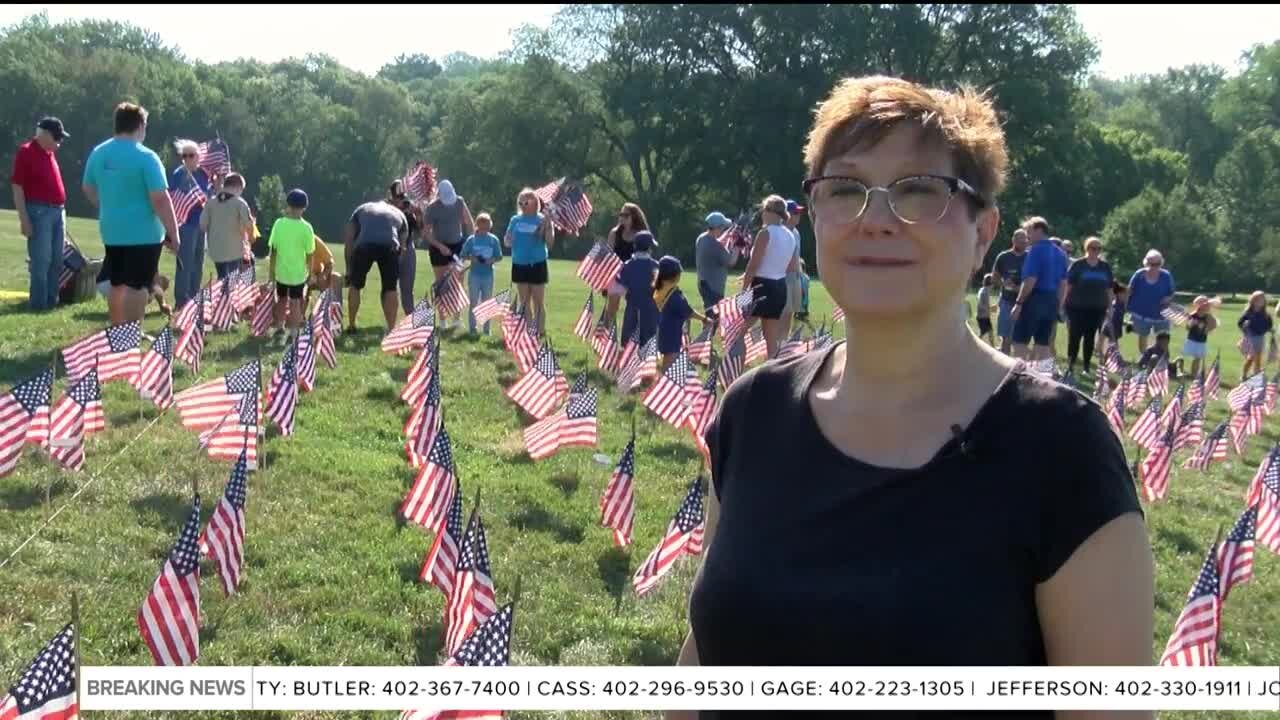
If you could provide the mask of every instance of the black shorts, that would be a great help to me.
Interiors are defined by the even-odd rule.
[[[992,332],[992,324],[989,317],[976,318],[979,333],[984,335]]]
[[[753,283],[753,304],[750,316],[765,319],[779,319],[787,303],[788,291],[785,278],[773,279],[756,278]]]
[[[290,285],[278,282],[276,284],[276,291],[277,297],[282,298],[287,297],[300,300],[303,296],[303,292],[305,287],[305,283],[297,285]]]
[[[548,283],[548,266],[546,260],[535,264],[513,264],[511,272],[511,282],[517,284],[544,285]]]
[[[360,245],[355,248],[349,270],[348,286],[363,291],[366,278],[374,263],[378,264],[382,293],[396,292],[399,273],[399,256],[392,247],[381,245]]]
[[[453,255],[447,256],[441,255],[434,245],[428,245],[430,262],[433,267],[438,267],[447,266],[453,263],[455,258],[459,256],[463,246],[463,241],[456,244],[445,244],[451,251]]]
[[[122,285],[138,290],[146,290],[150,288],[158,270],[158,265],[162,250],[162,244],[150,244],[148,245],[109,245],[105,247],[104,269],[112,286]]]

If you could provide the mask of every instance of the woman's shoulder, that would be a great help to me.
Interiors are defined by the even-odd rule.
[[[786,422],[778,413],[785,415],[791,409],[786,400],[804,397],[807,387],[838,345],[833,344],[829,348],[780,359],[769,360],[743,373],[724,393],[721,415],[731,417],[746,417],[743,413],[756,404],[770,408],[770,416],[781,422]]]

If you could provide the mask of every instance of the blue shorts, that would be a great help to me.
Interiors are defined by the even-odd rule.
[[[1014,302],[1003,299],[998,302],[997,335],[1002,339],[1011,337],[1013,330],[1013,323],[1011,313]]]
[[[1014,325],[1011,341],[1015,344],[1029,344],[1033,338],[1039,346],[1047,346],[1051,335],[1058,319],[1057,296],[1055,292],[1033,292],[1024,302],[1019,316]]]
[[[1195,341],[1188,339],[1184,343],[1183,350],[1183,354],[1188,357],[1202,359],[1206,357],[1207,353],[1207,343]]]
[[[1131,313],[1130,315],[1135,335],[1141,337],[1145,337],[1153,331],[1157,332],[1168,332],[1170,329],[1170,323],[1168,319],[1163,318],[1148,318]]]

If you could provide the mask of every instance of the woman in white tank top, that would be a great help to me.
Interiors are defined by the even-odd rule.
[[[752,316],[760,318],[769,358],[776,357],[787,324],[782,318],[787,299],[786,275],[798,268],[795,237],[784,224],[788,216],[785,199],[772,194],[762,202],[761,209],[764,226],[756,237],[750,260],[743,278],[743,286],[753,288],[753,301]]]

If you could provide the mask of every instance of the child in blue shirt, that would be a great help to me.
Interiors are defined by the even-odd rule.
[[[477,305],[493,296],[494,273],[493,265],[500,261],[503,255],[499,239],[491,233],[492,219],[488,213],[482,213],[475,218],[475,233],[466,239],[460,253],[462,258],[471,260],[468,276],[468,290],[470,302],[469,317],[469,332],[474,335],[476,331],[476,321],[473,310]],[[489,322],[483,325],[483,334],[490,335]]]
[[[656,335],[659,316],[653,293],[654,283],[658,270],[658,263],[649,255],[655,239],[649,231],[640,231],[633,238],[634,253],[618,272],[617,280],[627,298],[621,337],[624,343],[635,337],[641,347]]]
[[[665,371],[674,360],[680,351],[683,343],[683,330],[686,322],[691,318],[696,318],[705,324],[709,321],[705,316],[694,311],[680,289],[679,284],[682,272],[682,266],[679,260],[672,256],[665,256],[658,262],[658,274],[654,300],[660,311],[658,335],[658,351],[663,357],[661,370]]]

